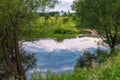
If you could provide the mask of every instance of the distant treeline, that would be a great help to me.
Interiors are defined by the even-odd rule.
[[[39,12],[39,16],[45,16],[46,14],[53,17],[54,16],[57,14],[59,14],[59,12],[51,12],[45,13]]]

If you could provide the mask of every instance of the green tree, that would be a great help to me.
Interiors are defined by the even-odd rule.
[[[57,13],[55,15],[56,22],[57,21],[60,15],[61,14]]]
[[[119,44],[118,41],[119,39],[118,34],[119,36],[120,24],[120,0],[76,0],[74,1],[72,6],[73,10],[75,10],[77,18],[77,26],[80,28],[91,29],[95,29],[100,35],[101,36],[106,38],[106,42],[108,43],[111,48],[112,51],[114,51],[115,45]]]
[[[41,13],[44,14],[45,24],[45,26],[48,26],[48,20],[50,17],[50,15],[48,15],[48,11],[51,9],[52,9],[57,5],[55,4],[59,4],[59,1],[57,0],[38,0],[40,1],[40,5],[38,9],[39,12],[43,12]]]
[[[54,8],[56,4],[59,4],[59,1],[57,0],[39,0],[40,2],[40,6],[38,10],[39,11],[43,13],[47,13],[49,10],[50,9]]]
[[[2,61],[6,67],[6,71],[10,73],[10,75],[14,76],[14,77],[19,79],[20,80],[26,80],[24,68],[23,70],[23,64],[22,62],[20,53],[19,48],[20,47],[18,41],[21,28],[25,27],[28,24],[32,21],[36,19],[37,18],[36,15],[36,11],[39,5],[39,1],[37,0],[0,0],[0,3],[3,3],[1,4],[0,5],[0,23],[1,21],[0,26],[0,53]]]

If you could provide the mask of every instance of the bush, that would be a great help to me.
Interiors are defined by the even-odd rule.
[[[63,20],[63,24],[67,23],[69,20],[69,19],[65,17]]]
[[[83,52],[85,53],[81,56],[80,57],[77,61],[76,67],[83,68],[87,68],[94,67],[98,65],[99,65],[107,60],[110,55],[108,52],[104,51],[98,49],[97,51],[96,49],[96,53],[93,54],[88,51],[87,52]]]
[[[58,29],[57,27],[54,31],[55,34],[74,34],[76,32],[70,29],[66,29],[59,27]]]

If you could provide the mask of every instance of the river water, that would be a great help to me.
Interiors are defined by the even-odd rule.
[[[103,45],[103,43],[101,39],[99,38],[87,37],[83,37],[81,38],[77,38],[65,39],[61,42],[58,42],[52,39],[44,39],[31,42],[30,41],[26,41],[22,43],[22,47],[24,47],[24,50],[28,52],[35,53],[35,57],[37,58],[37,70],[44,73],[49,69],[50,70],[53,72],[58,73],[64,72],[68,71],[66,72],[71,72],[73,69],[76,63],[78,58],[79,58],[81,54],[82,55],[84,51],[91,51],[89,52],[94,53],[96,49],[108,50],[108,49],[107,45]],[[33,72],[33,70],[30,70],[26,73],[28,74],[32,74]]]

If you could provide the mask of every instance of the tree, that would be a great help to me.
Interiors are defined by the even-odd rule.
[[[24,80],[26,79],[25,74],[25,70],[23,68],[23,64],[25,63],[22,63],[21,56],[19,49],[19,45],[18,41],[21,28],[25,27],[27,25],[32,21],[36,20],[37,19],[37,15],[36,11],[38,8],[40,2],[37,0],[11,0],[13,1],[9,0],[0,0],[0,3],[3,3],[1,4],[0,5],[0,23],[1,21],[0,26],[0,53],[1,57],[0,58],[2,58],[2,62],[4,62],[4,64],[6,67],[6,71],[16,78],[18,78],[20,80]]]
[[[48,11],[56,6],[56,4],[59,4],[59,1],[57,0],[38,0],[40,1],[40,5],[38,9],[38,11],[43,13],[44,15],[45,22],[45,26],[49,26],[46,24],[48,24],[48,20],[50,17],[50,15],[48,15]]]
[[[119,36],[118,38],[120,27],[120,0],[76,0],[74,1],[72,6],[73,10],[75,10],[77,17],[77,27],[81,28],[94,29],[101,35],[99,36],[102,36],[106,38],[106,42],[108,43],[111,48],[112,51],[114,51],[116,45],[120,43],[118,43]]]
[[[57,0],[39,0],[40,2],[40,6],[38,10],[39,11],[43,13],[47,13],[49,9],[50,9],[54,8],[56,4],[59,4],[59,1]]]

